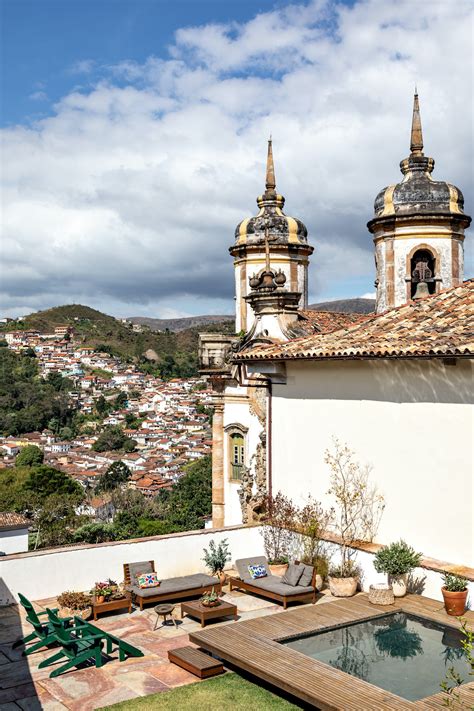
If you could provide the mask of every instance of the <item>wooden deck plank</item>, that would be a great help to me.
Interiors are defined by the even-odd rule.
[[[192,641],[230,663],[323,710],[334,711],[361,709],[365,711],[388,711],[395,708],[400,710],[442,708],[443,694],[438,694],[421,701],[411,702],[285,646],[275,640],[301,635],[315,630],[347,624],[400,611],[405,611],[457,627],[460,623],[454,618],[449,618],[442,610],[442,604],[436,601],[411,595],[399,600],[392,606],[371,605],[366,595],[360,595],[355,598],[337,599],[323,605],[310,605],[267,616],[241,622],[228,626],[196,632],[189,635]],[[471,692],[470,685],[465,685],[462,692],[466,699],[470,698]],[[474,622],[474,613],[466,613],[468,623]]]

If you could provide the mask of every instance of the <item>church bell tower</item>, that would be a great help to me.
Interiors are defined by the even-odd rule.
[[[376,276],[376,311],[379,313],[407,302],[459,284],[463,281],[463,253],[464,231],[470,224],[471,218],[464,213],[464,200],[460,189],[446,182],[433,180],[434,159],[424,155],[422,130],[418,95],[415,90],[411,132],[410,155],[399,164],[403,177],[400,183],[386,187],[377,195],[374,206],[375,217],[368,223],[368,229],[373,235],[375,246]]]
[[[285,276],[286,286],[290,292],[301,292],[299,307],[305,309],[308,301],[308,269],[309,257],[313,251],[307,240],[307,229],[300,220],[286,215],[283,211],[285,201],[284,197],[276,192],[276,186],[271,138],[268,144],[265,191],[257,200],[259,211],[255,217],[244,219],[237,227],[235,233],[235,242],[229,250],[234,259],[236,306],[236,332],[249,332],[256,318],[250,302],[246,297],[250,294],[249,277],[260,277],[268,264],[274,272],[282,272]]]

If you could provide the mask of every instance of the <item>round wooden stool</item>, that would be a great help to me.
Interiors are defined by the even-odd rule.
[[[176,620],[173,618],[172,614],[175,606],[171,604],[161,604],[154,607],[154,610],[157,615],[156,622],[155,621],[154,632],[157,628],[161,616],[163,619],[161,626],[165,626],[167,622],[172,622],[176,628],[177,626]],[[169,616],[169,620],[167,619]]]

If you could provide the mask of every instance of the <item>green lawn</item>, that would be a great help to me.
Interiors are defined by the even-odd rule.
[[[183,711],[189,709],[193,711],[231,711],[252,709],[252,711],[286,711],[303,707],[292,703],[281,697],[241,677],[235,673],[227,673],[221,676],[200,682],[179,687],[169,691],[151,695],[105,707],[101,711],[159,711],[164,708],[168,711]]]

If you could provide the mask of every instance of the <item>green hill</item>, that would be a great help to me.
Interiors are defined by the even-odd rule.
[[[87,306],[72,304],[33,313],[27,316],[21,322],[2,326],[1,331],[22,330],[36,330],[42,333],[52,333],[56,326],[68,325],[74,328],[74,339],[84,344],[98,349],[102,347],[110,353],[139,364],[144,370],[168,377],[185,377],[195,375],[197,371],[198,334],[203,328],[198,326],[177,332],[167,332],[157,333],[144,326],[141,333],[134,332],[131,327],[108,315]],[[206,331],[233,333],[233,322],[224,322],[206,326]],[[157,358],[155,362],[153,351]]]

